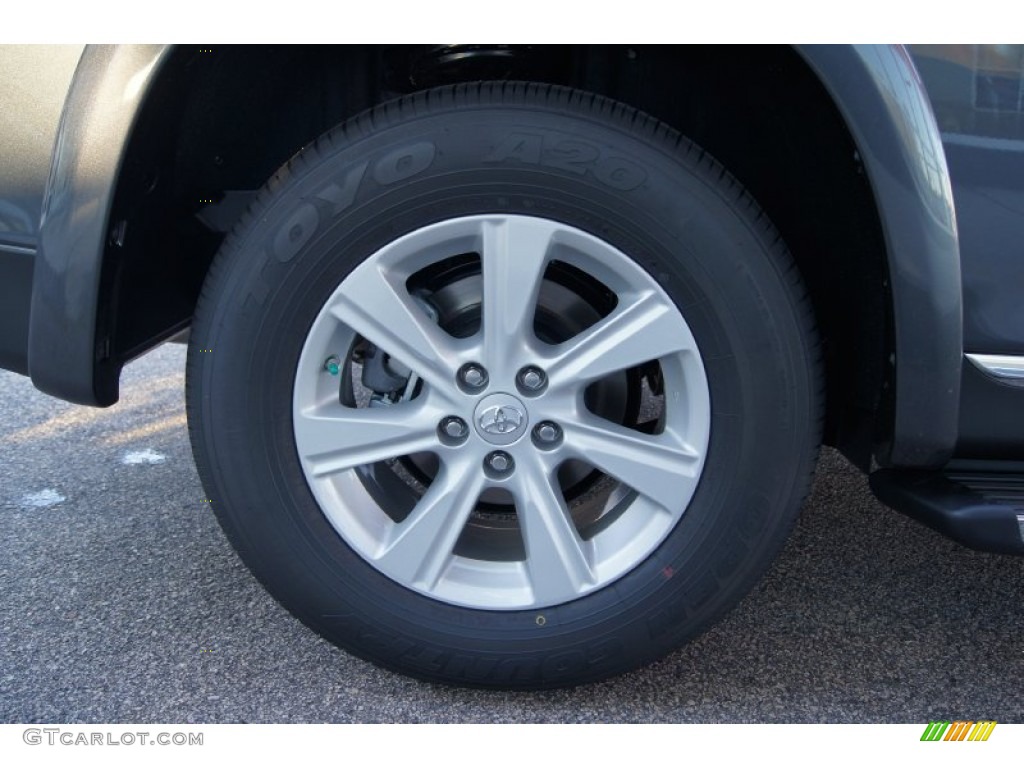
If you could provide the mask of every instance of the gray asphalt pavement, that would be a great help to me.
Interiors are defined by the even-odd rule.
[[[74,406],[43,396],[24,377],[0,373],[0,721],[112,722],[911,722],[991,718],[1003,722],[1024,722],[1020,680],[1024,675],[1024,560],[969,551],[882,507],[868,492],[865,479],[833,451],[824,452],[812,495],[782,556],[759,587],[716,628],[654,666],[602,684],[542,694],[512,694],[452,689],[406,679],[349,656],[307,630],[269,597],[235,557],[209,510],[190,455],[183,404],[184,347],[165,346],[125,369],[122,403],[106,411]]]

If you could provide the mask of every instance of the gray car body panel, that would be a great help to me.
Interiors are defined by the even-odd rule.
[[[0,367],[25,374],[28,370],[27,340],[32,281],[43,195],[61,111],[83,46],[45,46],[1,45],[0,50],[0,72],[18,74],[14,77],[0,77],[0,104],[6,105],[0,112],[0,331]]]
[[[6,105],[0,112],[0,244],[35,248],[37,241],[42,200],[61,112],[84,46],[37,46],[3,45],[0,49],[0,69],[5,75],[0,81],[0,104]]]

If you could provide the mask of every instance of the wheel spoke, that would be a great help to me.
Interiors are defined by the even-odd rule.
[[[627,485],[673,514],[678,511],[679,499],[688,499],[697,481],[701,464],[701,454],[671,431],[656,435],[648,435],[590,415],[561,425],[565,431],[565,444],[567,453],[590,464]]]
[[[515,493],[516,510],[522,528],[527,558],[527,568],[535,600],[548,605],[575,598],[596,581],[591,562],[591,545],[581,540],[563,497],[551,472],[544,468],[540,460],[534,459],[519,468]]]
[[[295,422],[296,441],[299,452],[312,475],[321,476],[363,465],[436,448],[438,440],[436,430],[440,411],[413,400],[408,403],[379,408],[352,408],[333,403],[306,410],[297,414]]]
[[[445,391],[453,385],[454,372],[458,365],[456,343],[425,312],[408,293],[401,278],[390,273],[387,268],[370,263],[366,263],[353,272],[344,283],[345,290],[335,295],[330,311],[335,318],[401,362],[438,390]]]
[[[482,268],[483,272],[483,305],[484,361],[494,372],[504,365],[511,367],[516,363],[509,358],[516,345],[526,344],[533,336],[533,323],[540,287],[547,262],[551,240],[557,229],[557,224],[539,219],[510,218],[500,222],[487,220],[483,224]]]
[[[377,565],[394,577],[402,579],[428,590],[434,589],[451,559],[455,545],[478,500],[483,484],[483,473],[474,470],[465,461],[457,465],[444,466],[408,517],[394,528],[393,534],[377,558]]]
[[[552,386],[576,385],[593,381],[634,366],[691,348],[692,344],[687,333],[681,332],[677,310],[656,292],[652,290],[643,292],[627,305],[618,307],[611,315],[558,347],[554,358],[547,363],[548,373]]]

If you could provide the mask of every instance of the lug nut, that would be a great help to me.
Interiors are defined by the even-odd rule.
[[[486,371],[480,366],[472,363],[462,367],[459,374],[460,380],[464,385],[473,389],[479,389],[486,385],[488,379]]]
[[[529,366],[522,369],[518,375],[518,382],[523,389],[530,392],[535,392],[540,390],[546,385],[546,376],[543,371],[533,366]]]
[[[559,426],[552,422],[545,421],[538,424],[534,429],[534,435],[537,441],[546,444],[552,444],[561,438],[561,430]]]
[[[441,423],[441,429],[446,436],[455,439],[460,439],[466,436],[467,430],[467,426],[465,421],[458,417],[451,416],[443,419]]]
[[[502,451],[497,451],[488,455],[485,460],[487,466],[496,473],[505,474],[511,471],[514,465],[514,461],[510,455]]]

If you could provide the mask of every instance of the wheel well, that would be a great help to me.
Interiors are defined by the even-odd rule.
[[[98,354],[124,362],[187,326],[207,269],[223,237],[255,193],[281,164],[320,134],[350,116],[389,98],[430,86],[475,80],[520,79],[572,86],[621,100],[666,122],[708,150],[745,185],[771,217],[792,252],[811,297],[823,343],[827,392],[826,441],[839,447],[862,468],[868,465],[879,424],[891,339],[891,315],[885,247],[874,199],[851,137],[828,94],[797,53],[787,47],[635,46],[234,46],[205,48],[182,46],[170,55],[145,101],[130,140],[115,193],[101,284]]]

